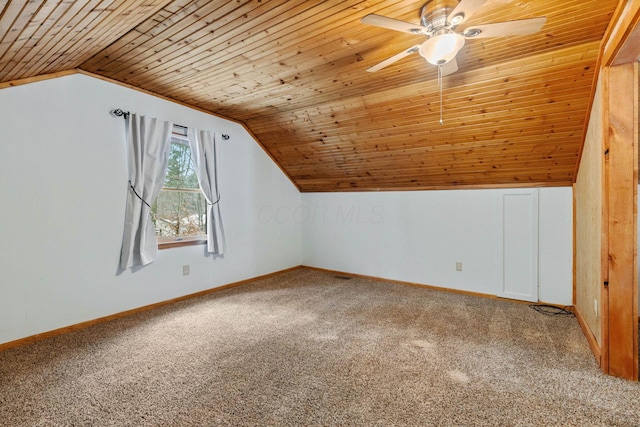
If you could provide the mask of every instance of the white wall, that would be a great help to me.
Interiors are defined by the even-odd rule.
[[[572,305],[573,295],[573,199],[571,186],[560,188],[541,188],[539,195],[539,300],[546,302],[568,305]]]
[[[497,258],[498,232],[497,213],[500,190],[455,190],[451,191],[344,193],[307,193],[302,195],[303,207],[294,215],[302,225],[303,247],[302,264],[321,268],[494,295],[499,291]],[[541,188],[539,195],[539,299],[544,302],[568,305],[572,304],[572,191],[570,187],[560,188]],[[455,270],[455,262],[463,262],[463,269],[460,273]]]
[[[258,217],[264,206],[279,205],[296,206],[300,204],[300,193],[241,126],[167,101],[83,75],[73,75],[56,79],[0,90],[0,198],[2,205],[0,212],[0,343],[5,342],[183,295],[299,265],[301,261],[301,233],[299,224],[291,222],[265,221]],[[230,134],[232,139],[222,144],[220,174],[221,208],[230,251],[220,259],[205,255],[203,246],[162,250],[154,263],[141,269],[117,274],[127,188],[127,181],[123,119],[108,114],[116,107],[186,125]],[[190,276],[182,276],[183,264],[190,264]]]
[[[240,125],[101,80],[79,74],[0,90],[0,201],[0,254],[0,343],[5,342],[302,264],[347,272],[489,294],[497,294],[497,209],[500,190],[469,190],[414,192],[316,193],[301,195],[244,129]],[[108,114],[115,107],[187,125],[231,134],[231,140],[223,143],[220,179],[221,207],[230,251],[220,260],[206,255],[202,246],[162,250],[154,263],[141,269],[117,274],[127,183],[123,119]],[[572,259],[571,188],[543,188],[539,197],[539,298],[544,302],[571,304]],[[182,266],[189,263],[191,275],[182,277]],[[455,272],[456,261],[463,262],[463,271]]]

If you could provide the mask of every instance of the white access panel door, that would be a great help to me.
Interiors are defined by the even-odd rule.
[[[538,189],[527,189],[525,190],[504,190],[500,195],[499,203],[498,228],[499,232],[498,251],[498,261],[500,290],[499,297],[536,302],[538,301]]]

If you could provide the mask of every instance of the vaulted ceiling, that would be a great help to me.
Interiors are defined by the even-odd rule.
[[[532,35],[469,40],[457,56],[459,71],[443,78],[443,101],[440,105],[436,68],[415,53],[373,74],[365,69],[426,39],[422,36],[396,32],[359,23],[363,16],[374,13],[418,24],[422,1],[392,0],[375,1],[241,0],[8,0],[0,12],[0,83],[73,69],[94,73],[242,122],[302,191],[452,188],[458,186],[571,185],[582,140],[600,42],[617,5],[617,0],[488,0],[463,26],[544,16],[548,19],[540,32]],[[443,125],[438,124],[441,106],[445,117]]]

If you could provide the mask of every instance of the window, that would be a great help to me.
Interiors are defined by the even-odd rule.
[[[164,186],[152,206],[151,213],[155,228],[159,248],[163,249],[171,247],[206,243],[206,223],[207,219],[206,210],[207,203],[200,189],[194,165],[191,156],[191,151],[186,134],[187,129],[180,126],[174,126],[166,175]]]

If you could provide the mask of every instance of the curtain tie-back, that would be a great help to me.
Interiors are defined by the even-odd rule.
[[[147,206],[150,208],[152,207],[137,193],[137,192],[132,184],[131,180],[129,180],[129,185],[131,189],[135,195],[141,201]]]
[[[216,201],[212,203],[208,203],[207,201],[207,205],[212,206],[218,204],[219,200],[220,202],[221,196],[222,195],[218,195],[218,197]]]

